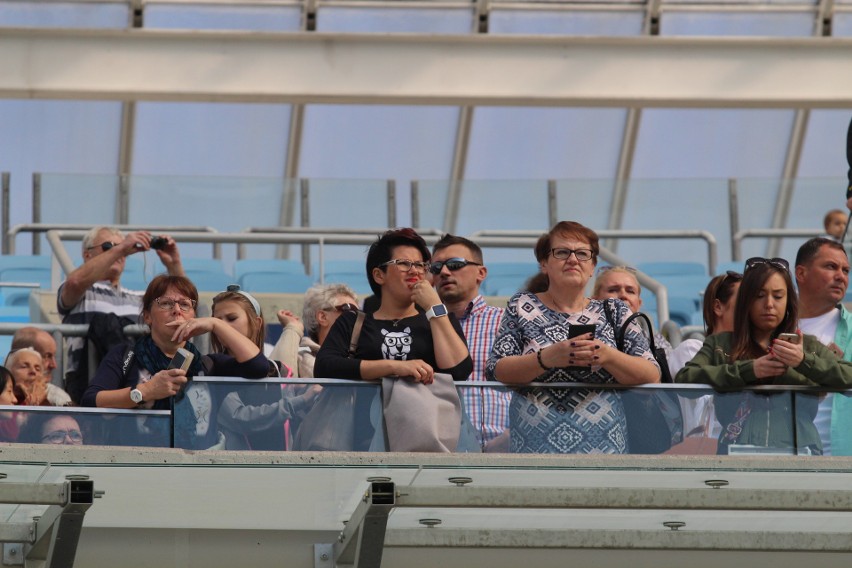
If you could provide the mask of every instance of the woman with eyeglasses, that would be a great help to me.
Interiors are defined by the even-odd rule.
[[[110,350],[102,361],[82,399],[82,406],[132,409],[137,408],[170,409],[173,397],[185,389],[188,377],[199,375],[262,378],[267,376],[268,364],[259,347],[250,339],[223,321],[213,317],[195,318],[198,295],[197,289],[187,277],[163,275],[153,278],[143,295],[142,319],[150,328],[150,333],[139,338],[132,347],[119,345]],[[199,447],[211,441],[216,442],[218,438],[215,428],[215,415],[211,416],[215,403],[202,385],[193,383],[191,401],[200,423],[192,430],[191,442]],[[197,348],[187,341],[191,338],[209,332],[229,353],[215,353],[202,357]],[[194,356],[188,370],[169,367],[179,348],[186,349]],[[188,430],[190,425],[176,424],[176,429]],[[210,427],[212,417],[214,427]]]
[[[50,413],[52,414],[31,414],[22,427],[18,442],[23,443],[62,445],[71,445],[78,446],[84,444],[84,434],[76,418],[72,415]]]
[[[535,255],[548,282],[546,291],[540,293],[518,292],[509,301],[486,370],[488,377],[510,385],[521,386],[534,382],[619,383],[633,385],[660,382],[660,370],[650,351],[647,338],[637,324],[629,329],[627,341],[628,353],[622,353],[616,348],[614,332],[605,315],[604,302],[609,302],[619,327],[631,311],[620,299],[594,300],[585,295],[586,287],[593,275],[599,251],[598,237],[594,231],[576,222],[562,221],[539,239],[535,247]],[[510,451],[523,453],[628,453],[626,420],[619,394],[613,390],[565,389],[533,387],[514,392],[510,408]],[[595,325],[594,331],[575,336],[571,328],[582,325]]]
[[[852,363],[841,361],[814,337],[797,331],[798,314],[797,299],[787,261],[779,258],[768,259],[757,257],[748,260],[737,295],[732,331],[708,335],[699,353],[677,373],[676,382],[709,384],[715,388],[729,390],[758,385],[789,385],[847,387],[852,384]],[[715,402],[716,415],[723,429],[719,437],[719,453],[727,453],[729,446],[734,444],[767,447],[789,451],[821,454],[822,445],[813,422],[819,401],[814,396],[796,396],[794,406],[789,393],[771,394],[748,391],[737,395],[717,395]],[[794,407],[796,414],[794,427],[792,413]]]
[[[380,300],[379,309],[365,316],[354,355],[349,357],[349,347],[357,317],[356,312],[344,311],[331,328],[317,355],[314,371],[316,377],[371,380],[386,377],[408,377],[427,385],[433,382],[435,372],[449,373],[456,380],[465,381],[472,370],[472,363],[460,324],[441,302],[435,290],[425,277],[431,255],[424,239],[411,228],[389,230],[370,246],[366,261],[366,274],[372,290]],[[356,444],[356,448],[365,449],[365,439]],[[359,403],[359,416],[368,410]],[[364,435],[369,434],[369,428],[359,428]]]

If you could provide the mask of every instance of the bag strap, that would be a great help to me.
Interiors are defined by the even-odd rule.
[[[655,343],[652,323],[648,315],[642,312],[635,312],[628,317],[619,331],[621,343],[623,346],[623,340],[626,329],[630,323],[637,319],[643,319],[646,324],[648,332],[647,334],[649,341],[649,346],[652,353],[656,353],[656,347]]]
[[[362,311],[358,311],[355,323],[352,332],[348,353],[349,358],[354,358],[362,328],[366,315],[366,313]]]

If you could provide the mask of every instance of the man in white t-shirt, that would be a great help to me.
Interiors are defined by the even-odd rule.
[[[845,251],[840,243],[831,239],[819,237],[808,240],[800,247],[796,259],[795,274],[799,292],[799,305],[800,329],[805,333],[815,336],[841,358],[848,361],[852,360],[852,315],[841,303],[848,287],[850,265]],[[821,401],[815,423],[824,443],[824,455],[838,455],[839,450],[844,454],[848,453],[847,447],[852,448],[852,433],[844,436],[840,433],[840,418],[834,420],[849,403],[849,398],[829,394]],[[852,412],[852,406],[842,412]]]

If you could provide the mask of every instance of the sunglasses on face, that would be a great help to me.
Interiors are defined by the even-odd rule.
[[[434,275],[438,275],[442,270],[445,265],[449,271],[454,272],[463,268],[468,265],[482,266],[482,264],[477,262],[467,260],[463,258],[455,257],[442,261],[436,261],[431,263],[428,270]]]
[[[776,257],[771,259],[760,257],[752,257],[747,260],[745,264],[745,271],[760,265],[767,264],[779,269],[789,272],[789,262],[785,259]]]
[[[86,248],[87,251],[92,249],[99,248],[104,252],[105,252],[116,246],[120,243],[114,243],[110,241],[106,241],[98,245],[94,245]]]
[[[358,306],[352,303],[342,303],[344,304],[335,305],[331,309],[335,310],[340,313],[347,312],[356,312],[359,310]]]

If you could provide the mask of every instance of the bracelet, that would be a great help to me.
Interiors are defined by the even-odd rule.
[[[542,358],[542,353],[543,349],[536,352],[536,357],[539,365],[543,370],[548,371],[553,369],[553,367],[549,367],[544,364]]]

